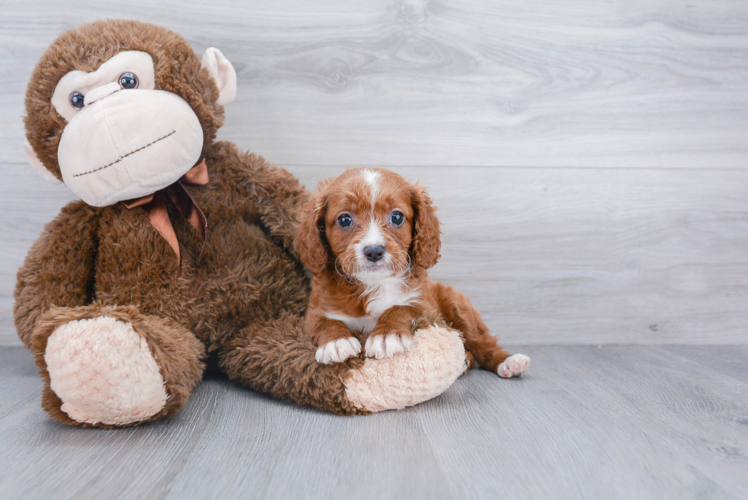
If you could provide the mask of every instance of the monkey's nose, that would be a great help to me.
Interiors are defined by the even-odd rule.
[[[372,245],[366,246],[363,250],[364,254],[369,261],[374,262],[381,260],[385,253],[385,247],[382,245]]]
[[[118,82],[110,82],[109,84],[103,85],[92,90],[84,96],[84,105],[87,106],[98,100],[102,99],[121,89],[121,88]]]

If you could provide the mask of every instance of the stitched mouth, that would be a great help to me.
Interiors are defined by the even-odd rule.
[[[119,156],[116,160],[109,164],[95,169],[87,172],[76,174],[72,177],[77,177],[86,175],[94,173],[102,170],[121,162],[124,159],[149,147],[175,134],[177,130],[173,130],[173,131],[147,144],[124,155]]]

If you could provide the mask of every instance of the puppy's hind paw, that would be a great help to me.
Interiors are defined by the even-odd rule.
[[[497,369],[497,374],[503,378],[509,378],[521,376],[529,368],[531,361],[528,356],[521,354],[515,354],[505,359],[503,363],[501,363]]]
[[[370,335],[366,342],[365,347],[366,356],[378,359],[393,357],[394,355],[403,353],[408,350],[413,344],[412,336],[405,334],[401,335],[392,333],[384,335]]]
[[[328,342],[322,346],[318,347],[315,358],[319,363],[326,364],[340,363],[345,361],[350,358],[357,356],[361,351],[361,346],[359,341],[354,337],[350,337]]]

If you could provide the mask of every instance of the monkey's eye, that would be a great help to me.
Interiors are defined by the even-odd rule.
[[[396,226],[400,226],[404,223],[405,217],[403,213],[399,211],[393,211],[391,215],[390,216],[390,223],[391,223]]]
[[[338,217],[337,222],[340,228],[346,228],[350,226],[353,222],[353,221],[352,217],[348,214],[347,213],[343,213]]]
[[[130,72],[126,72],[121,75],[119,79],[119,83],[122,89],[133,89],[138,87],[138,80],[136,75]]]
[[[76,110],[81,110],[84,106],[84,101],[85,95],[77,91],[76,91],[71,94],[69,99],[71,104]]]

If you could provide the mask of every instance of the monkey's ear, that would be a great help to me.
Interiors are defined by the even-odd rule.
[[[223,105],[227,104],[233,101],[236,97],[237,81],[236,73],[234,67],[222,53],[216,48],[211,47],[207,49],[202,58],[202,64],[209,72],[214,79],[218,87],[220,94],[217,103]]]
[[[32,147],[26,138],[24,142],[24,150],[27,156],[27,158],[32,167],[39,172],[46,181],[55,184],[59,184],[63,182],[53,175],[43,164],[38,158]]]

